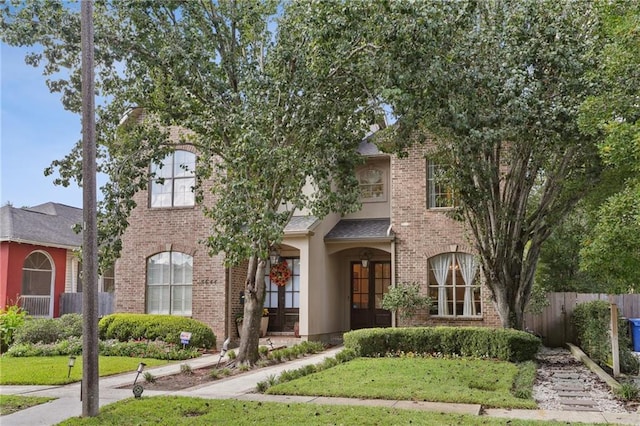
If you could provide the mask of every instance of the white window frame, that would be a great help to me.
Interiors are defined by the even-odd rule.
[[[446,166],[427,160],[427,209],[452,209],[458,206],[457,199],[453,190],[450,186],[438,181],[437,174],[442,172]]]
[[[478,261],[471,254],[459,252],[450,252],[440,254],[427,260],[428,276],[428,293],[432,302],[430,316],[453,318],[482,318],[483,311]],[[471,283],[466,283],[467,279],[471,279]],[[442,274],[446,271],[446,277]],[[460,289],[462,293],[459,297]]]
[[[169,208],[192,207],[195,205],[195,195],[194,191],[195,183],[195,169],[196,157],[194,153],[186,150],[176,150],[168,155],[163,161],[161,165],[152,164],[150,170],[152,178],[149,187],[149,208]]]
[[[372,165],[371,165],[358,169],[356,176],[359,184],[360,194],[360,200],[363,202],[387,202],[387,175],[385,169]]]
[[[191,316],[193,303],[193,257],[185,253],[174,251],[155,253],[146,260],[146,312],[150,314],[165,314],[181,316]],[[177,268],[180,260],[186,267],[181,269]],[[176,293],[180,289],[181,297],[176,299]],[[150,270],[150,266],[156,266],[155,271]],[[175,303],[180,303],[181,307],[177,308]]]

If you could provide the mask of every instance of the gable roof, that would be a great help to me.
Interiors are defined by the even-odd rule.
[[[25,208],[17,208],[9,205],[1,206],[0,211],[0,241],[5,241],[72,249],[80,247],[82,243],[82,235],[73,231],[74,225],[82,223],[83,219],[82,209],[52,202],[48,202],[37,206]]]
[[[338,222],[324,237],[325,241],[332,241],[375,240],[390,241],[394,239],[394,233],[390,229],[390,218],[382,218],[380,219],[344,219]]]

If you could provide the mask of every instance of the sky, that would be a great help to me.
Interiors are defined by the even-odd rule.
[[[0,43],[0,206],[10,203],[15,207],[33,206],[48,202],[54,202],[82,208],[82,190],[74,182],[67,188],[53,185],[54,176],[44,176],[44,170],[54,160],[63,158],[81,137],[81,123],[80,116],[63,110],[60,94],[51,94],[46,85],[42,70],[26,64],[24,58],[28,48],[15,48]]]

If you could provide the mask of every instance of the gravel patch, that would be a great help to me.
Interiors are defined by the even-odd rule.
[[[607,384],[581,362],[575,359],[568,349],[542,347],[537,355],[538,366],[535,383],[533,389],[533,397],[536,401],[540,409],[555,410],[566,410],[561,401],[562,399],[557,390],[557,379],[553,376],[558,373],[576,375],[575,384],[583,386],[585,394],[584,398],[594,401],[594,408],[602,412],[619,413],[636,412],[637,407],[624,405],[625,403],[617,399]]]

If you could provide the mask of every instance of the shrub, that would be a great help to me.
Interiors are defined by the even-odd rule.
[[[45,318],[29,318],[15,334],[15,343],[43,343],[47,344],[54,343],[60,339],[60,332],[55,319]]]
[[[428,309],[431,304],[431,299],[427,296],[420,295],[420,283],[412,282],[414,283],[401,283],[394,287],[390,288],[388,292],[384,296],[382,302],[383,309],[394,311],[398,311],[402,319],[408,319],[414,316],[417,310],[423,308]]]
[[[106,316],[100,320],[99,325],[100,339],[115,339],[122,341],[147,339],[152,340],[159,339],[168,343],[180,344],[180,332],[192,332],[189,346],[208,349],[215,346],[216,339],[211,328],[199,321],[188,318],[169,315],[137,314],[126,314],[120,313]]]
[[[82,314],[72,313],[63,315],[59,318],[54,320],[58,329],[59,339],[65,339],[69,337],[81,337],[83,333],[83,319]]]
[[[4,353],[13,342],[16,331],[23,325],[27,314],[22,308],[16,305],[9,305],[4,309],[0,310],[0,353]]]
[[[576,328],[578,344],[587,355],[595,362],[603,367],[608,365],[612,351],[609,331],[611,319],[610,312],[610,305],[607,301],[597,300],[578,304],[575,308],[571,319]],[[628,323],[621,319],[618,324],[620,370],[625,373],[637,374],[639,365],[637,358],[631,353],[630,342],[627,331]]]
[[[637,385],[633,382],[629,381],[621,382],[621,387],[615,391],[616,395],[625,401],[633,401],[637,400],[640,394],[640,390]]]
[[[141,341],[120,342],[114,339],[104,341],[100,341],[99,346],[100,355],[107,356],[123,356],[143,358],[151,358],[167,360],[184,360],[198,357],[200,354],[197,348],[182,348],[182,346],[160,341],[149,341],[145,342]]]
[[[147,371],[143,373],[143,377],[146,383],[154,383],[156,382],[156,378],[152,373]]]
[[[541,343],[540,339],[523,331],[508,329],[498,329],[479,327],[411,327],[407,328],[383,328],[363,329],[349,332],[344,335],[344,348],[353,350],[356,356],[372,357],[383,356],[388,353],[411,352],[422,354],[437,353],[447,355],[454,355],[491,358],[515,362],[519,362],[533,359],[539,348]]]
[[[68,337],[70,338],[53,343],[41,343],[43,342],[32,343],[28,342],[24,343],[14,343],[9,349],[6,354],[7,356],[18,357],[41,356],[75,355],[80,355],[82,352],[82,337]]]

